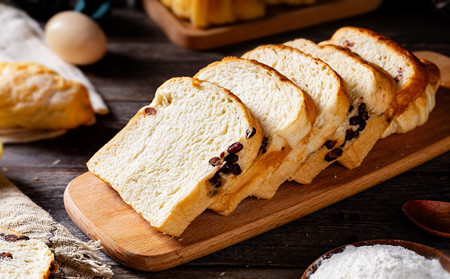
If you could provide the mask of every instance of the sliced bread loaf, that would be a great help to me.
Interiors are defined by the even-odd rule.
[[[241,175],[245,174],[257,156],[262,140],[262,132],[258,122],[238,98],[227,90],[209,82],[185,77],[170,79],[159,87],[151,104],[141,109],[118,134],[92,157],[87,164],[90,171],[115,189],[125,202],[129,204],[149,222],[151,226],[165,233],[175,236],[181,235],[188,225],[210,205],[229,185],[233,185]]]
[[[244,58],[254,59],[274,68],[284,75],[310,95],[316,104],[317,113],[317,117],[309,138],[309,142],[302,142],[291,151],[279,169],[256,190],[253,195],[260,198],[271,198],[275,193],[281,183],[288,179],[293,179],[293,176],[297,171],[308,155],[313,153],[321,147],[334,133],[344,120],[349,109],[349,101],[346,84],[337,73],[321,60],[315,58],[292,47],[280,45],[268,45],[261,46],[243,55]]]
[[[383,113],[389,106],[396,92],[396,84],[393,78],[379,67],[364,61],[359,56],[344,48],[333,45],[318,46],[314,42],[304,39],[298,39],[284,44],[300,50],[324,61],[344,79],[347,84],[351,107],[344,121],[339,127],[334,135],[325,142],[317,151],[310,155],[293,177],[295,181],[305,184],[310,183],[319,173],[343,154],[348,152],[359,154],[354,157],[355,165],[360,164],[386,128],[388,124]]]
[[[425,89],[428,83],[427,74],[425,67],[414,55],[394,41],[387,37],[370,30],[354,27],[343,27],[335,32],[329,41],[323,42],[319,44],[333,44],[342,46],[347,48],[361,56],[365,60],[382,68],[386,71],[394,78],[397,83],[397,91],[395,96],[385,114],[388,122],[392,122],[394,118],[403,113],[411,102],[415,100]],[[359,166],[350,153],[350,152],[339,158],[338,162],[349,169]]]
[[[239,202],[249,196],[255,189],[250,187],[257,187],[277,169],[289,152],[293,148],[307,136],[313,124],[315,117],[315,108],[312,99],[295,85],[273,69],[255,61],[233,57],[228,57],[219,62],[214,63],[199,71],[195,77],[217,83],[221,86],[230,90],[244,102],[260,122],[265,137],[258,157],[248,172],[244,174],[242,179],[234,185],[231,192],[222,194],[219,198],[210,208],[219,213],[226,215],[230,213],[235,209]]]
[[[10,230],[4,228],[0,228],[0,278],[7,279],[46,279],[58,269],[58,265],[54,261],[54,255],[47,245],[41,240],[31,239],[20,233]]]
[[[405,133],[412,130],[417,127],[424,124],[428,119],[429,115],[435,106],[435,96],[440,84],[440,72],[438,67],[432,63],[426,60],[421,60],[427,69],[428,83],[424,92],[412,102],[411,102],[403,113],[393,119],[388,128],[383,132],[382,138],[385,138],[394,133]]]

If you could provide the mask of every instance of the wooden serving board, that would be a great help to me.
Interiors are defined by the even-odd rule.
[[[310,185],[303,185],[287,182],[282,185],[272,200],[259,200],[251,198],[244,200],[232,214],[226,217],[207,211],[198,217],[178,239],[161,233],[154,229],[138,214],[129,206],[125,204],[116,192],[106,184],[88,172],[81,175],[70,182],[65,191],[64,201],[67,212],[77,226],[91,239],[100,240],[105,251],[119,262],[133,268],[146,271],[156,271],[170,268],[224,248],[272,229],[328,206],[378,184],[450,150],[450,89],[441,87],[437,94],[436,106],[427,123],[406,134],[391,136],[378,142],[360,167],[350,171],[335,164],[324,170]],[[429,52],[421,52],[420,56],[429,58],[438,64],[445,61],[450,65],[448,57]],[[443,75],[443,85],[450,86],[448,72]],[[441,63],[441,69],[446,67]]]
[[[163,30],[170,39],[175,43],[186,48],[201,50],[213,48],[253,39],[300,28],[356,15],[368,12],[373,10],[380,6],[383,0],[318,0],[317,4],[309,6],[273,6],[267,6],[267,14],[264,18],[259,19],[203,29],[193,26],[186,20],[177,17],[158,0],[143,0],[143,4],[147,13]]]

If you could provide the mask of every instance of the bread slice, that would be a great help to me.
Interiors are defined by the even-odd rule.
[[[243,57],[256,60],[274,68],[284,75],[310,95],[316,104],[317,112],[317,117],[308,142],[301,143],[293,149],[278,170],[255,191],[253,195],[260,198],[271,198],[275,193],[281,183],[288,179],[293,179],[293,175],[295,174],[309,154],[313,153],[317,150],[334,134],[336,130],[344,120],[349,109],[350,104],[346,85],[339,75],[326,64],[322,61],[291,47],[282,45],[266,45],[257,48],[244,54]]]
[[[423,93],[412,102],[408,106],[406,110],[392,121],[387,129],[383,132],[382,138],[385,138],[394,133],[405,133],[410,131],[419,126],[423,125],[428,119],[429,115],[435,106],[435,96],[440,84],[440,72],[438,67],[432,63],[426,60],[420,60],[425,66],[427,70],[428,84]]]
[[[415,100],[426,88],[428,81],[425,67],[414,55],[394,41],[387,37],[370,30],[354,27],[343,27],[335,32],[329,41],[323,42],[319,44],[333,44],[342,46],[347,48],[361,56],[365,60],[382,68],[390,74],[397,81],[397,91],[394,98],[386,112],[387,121],[390,122],[396,117],[403,113],[411,102]],[[348,153],[340,157],[338,162],[349,169],[359,166],[358,162],[353,160],[352,154]]]
[[[233,57],[229,57],[208,66],[197,73],[195,77],[215,82],[221,86],[231,90],[235,94],[246,104],[260,122],[265,138],[259,155],[252,167],[237,184],[233,185],[233,191],[220,197],[210,208],[215,211],[224,215],[228,215],[235,209],[239,202],[247,197],[268,177],[277,169],[289,152],[293,148],[307,136],[313,124],[315,117],[315,107],[310,97],[299,88],[276,71],[255,61]]]
[[[384,112],[389,106],[396,92],[396,84],[393,78],[379,67],[364,61],[359,56],[344,48],[332,45],[317,46],[314,42],[304,39],[298,39],[284,44],[300,50],[324,61],[344,79],[347,84],[351,107],[344,121],[339,127],[334,135],[318,150],[309,156],[305,162],[292,178],[296,181],[305,184],[310,183],[319,173],[343,154],[348,152],[359,154],[354,159],[356,165],[361,163],[388,125]]]
[[[424,65],[410,52],[389,38],[367,29],[352,27],[343,27],[335,32],[329,41],[323,42],[319,44],[333,44],[343,46],[360,55],[363,59],[384,69],[396,80],[398,89],[396,95],[387,112],[389,120],[402,113],[410,103],[424,91],[427,84],[427,74]]]
[[[31,239],[20,233],[10,230],[4,228],[0,228],[0,278],[9,279],[14,279],[18,278],[25,279],[40,279],[49,278],[49,276],[57,271],[58,266],[54,261],[54,255],[47,245],[41,240]]]
[[[165,233],[179,237],[189,224],[199,215],[224,191],[238,180],[245,174],[257,156],[262,140],[261,127],[251,113],[235,95],[215,84],[186,77],[170,79],[159,87],[151,104],[141,109],[118,134],[92,157],[87,164],[89,170],[116,190],[125,202],[129,204],[149,222],[151,226]]]

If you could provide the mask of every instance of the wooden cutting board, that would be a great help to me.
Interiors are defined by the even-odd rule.
[[[450,150],[450,89],[449,76],[450,70],[443,73],[443,82],[448,88],[441,87],[437,94],[436,106],[427,123],[406,134],[391,136],[378,142],[359,168],[349,171],[335,164],[325,170],[309,185],[301,185],[285,182],[272,200],[258,200],[251,198],[244,200],[232,214],[226,217],[207,211],[198,217],[179,238],[170,237],[155,230],[138,214],[129,206],[125,204],[114,190],[90,173],[86,172],[70,182],[65,191],[64,201],[67,212],[77,226],[91,239],[100,240],[105,251],[119,262],[133,268],[146,271],[154,271],[163,270],[189,261],[224,248],[272,229],[328,206],[378,184]],[[448,57],[430,52],[420,52],[420,56],[432,60],[444,69],[450,65]]]
[[[300,28],[356,15],[368,12],[373,10],[380,6],[383,0],[318,0],[317,4],[309,6],[289,6],[285,5],[268,7],[266,16],[260,19],[202,29],[192,25],[186,20],[177,17],[158,0],[143,0],[143,4],[147,13],[163,30],[170,39],[175,43],[186,48],[201,50],[213,48],[253,39]]]

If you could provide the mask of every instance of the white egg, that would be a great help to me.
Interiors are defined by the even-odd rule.
[[[96,22],[84,14],[72,11],[66,11],[57,14],[50,19],[46,25],[45,30],[45,34],[47,42],[52,51],[53,51],[66,61],[78,65],[86,65],[94,63],[101,59],[105,54],[107,46],[107,40],[103,31]]]

